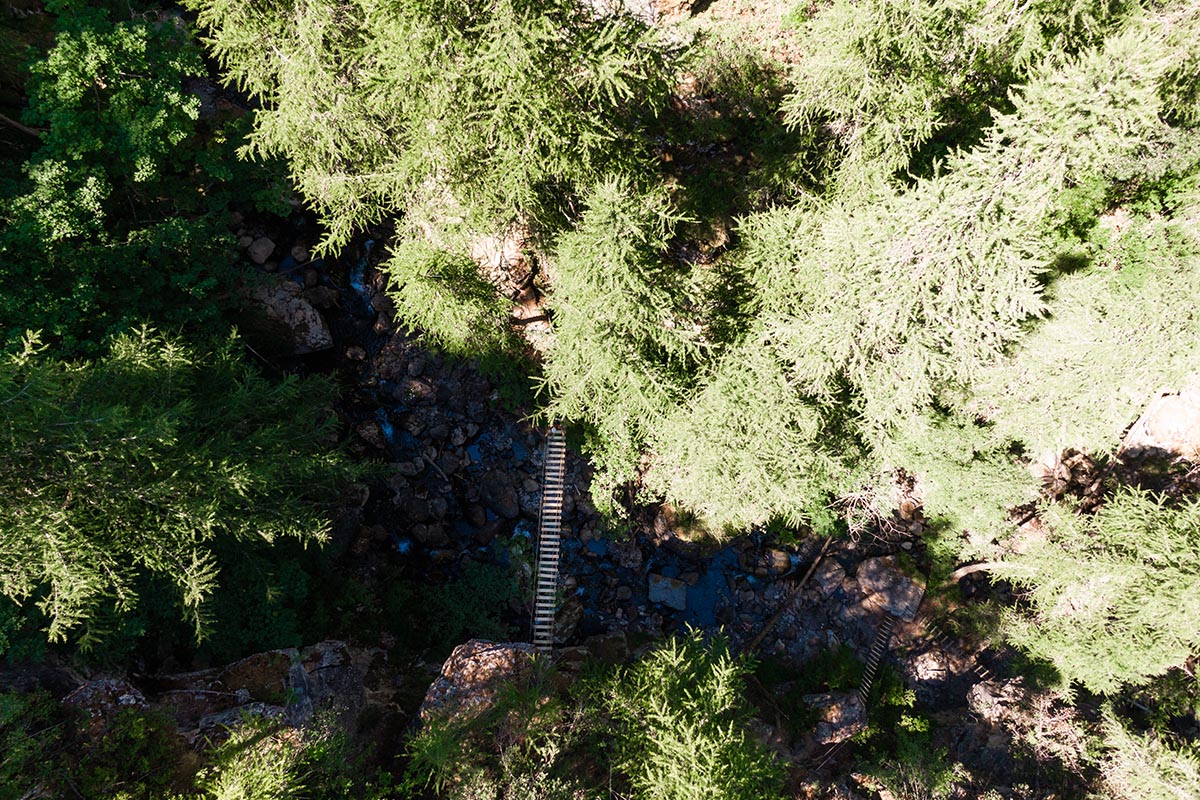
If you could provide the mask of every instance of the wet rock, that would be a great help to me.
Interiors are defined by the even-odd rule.
[[[557,611],[555,616],[554,635],[555,642],[565,642],[573,636],[584,615],[584,609],[582,601],[576,596],[570,596]]]
[[[444,520],[449,510],[448,502],[442,495],[436,495],[428,499],[429,507],[431,515],[435,520]]]
[[[487,522],[486,510],[480,504],[470,504],[465,511],[465,520],[472,526],[476,528],[482,528]]]
[[[459,459],[451,452],[447,451],[442,453],[440,457],[437,459],[437,463],[442,472],[448,476],[457,474],[462,465]]]
[[[267,318],[283,328],[293,353],[304,354],[326,350],[333,346],[333,338],[327,323],[319,311],[307,300],[300,296],[300,287],[290,280],[260,285],[251,290],[249,294],[250,299],[263,309]]]
[[[472,640],[457,647],[443,665],[440,675],[429,688],[419,711],[420,718],[426,722],[436,718],[456,717],[462,719],[473,717],[494,707],[498,693],[512,685],[522,685],[528,683],[534,675],[533,665],[534,647],[524,643],[498,643],[482,640]]]
[[[923,578],[909,576],[901,570],[895,556],[883,556],[865,560],[859,565],[856,576],[858,584],[868,601],[888,613],[908,621],[914,620],[923,596],[925,585]]]
[[[424,471],[425,465],[423,459],[415,459],[415,460],[404,462],[399,462],[394,465],[395,470],[399,475],[407,477],[414,477],[420,474]]]
[[[360,423],[355,427],[355,431],[359,438],[375,449],[382,450],[387,450],[387,441],[385,436],[379,423],[373,420],[368,420]]]
[[[451,549],[434,549],[429,552],[429,559],[435,565],[445,565],[457,561],[459,557],[459,552]]]
[[[521,508],[518,494],[512,478],[508,473],[500,470],[491,470],[482,477],[479,484],[480,498],[484,505],[498,515],[507,519],[514,519],[519,516]]]
[[[317,308],[323,310],[333,309],[338,305],[339,297],[337,290],[328,286],[316,286],[304,289],[301,293],[301,297]],[[362,357],[354,360],[362,360],[366,354],[362,347],[353,348],[349,349],[362,351]]]
[[[264,264],[271,256],[275,249],[275,243],[269,238],[264,236],[253,240],[246,248],[247,254],[253,263],[260,265]]]
[[[429,522],[432,518],[432,513],[428,500],[422,497],[414,496],[409,499],[404,508],[405,515],[407,519],[413,522],[422,523]]]
[[[739,563],[742,569],[759,577],[767,578],[778,577],[783,575],[792,569],[793,564],[792,555],[785,550],[777,548],[766,548],[759,550],[747,550],[742,552],[739,557]]]
[[[641,570],[643,563],[643,555],[636,541],[633,537],[618,539],[607,539],[609,552],[621,568],[634,571]]]
[[[632,599],[633,593],[632,589],[628,586],[623,585],[617,587],[614,595],[616,600],[619,602],[626,602]]]
[[[653,573],[648,576],[649,601],[653,603],[660,603],[680,611],[686,610],[687,585],[682,581]]]
[[[813,738],[820,744],[830,744],[843,741],[866,729],[867,721],[866,711],[857,693],[849,692],[807,695],[803,697],[804,702],[821,714],[821,720],[816,727]]]
[[[423,524],[419,523],[412,527],[412,537],[423,545],[430,548],[439,548],[447,546],[450,540],[445,527],[437,523],[429,524]]]

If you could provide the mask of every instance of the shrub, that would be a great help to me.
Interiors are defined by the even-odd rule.
[[[28,123],[45,127],[41,143],[26,166],[24,179],[0,190],[0,345],[17,342],[25,330],[34,329],[71,352],[96,354],[107,336],[148,319],[167,327],[206,332],[216,321],[230,293],[232,243],[226,229],[228,206],[236,192],[243,198],[262,197],[273,182],[269,167],[251,175],[229,165],[244,123],[236,120],[199,121],[200,98],[184,90],[185,79],[206,73],[199,50],[182,20],[166,14],[114,21],[107,11],[69,0],[52,6],[57,12],[54,46],[30,68]]]
[[[780,797],[783,786],[783,771],[779,763],[743,729],[749,713],[743,697],[746,664],[734,659],[721,639],[706,644],[700,632],[696,631],[671,639],[625,671],[620,672],[610,685],[607,706],[617,724],[614,763],[627,777],[638,796],[650,800],[682,800],[686,798],[724,798],[740,800]]]

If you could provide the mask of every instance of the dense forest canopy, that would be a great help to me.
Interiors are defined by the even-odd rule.
[[[315,256],[338,257],[367,230],[387,232],[381,268],[399,323],[433,348],[532,388],[529,415],[570,425],[595,469],[591,500],[615,520],[635,505],[669,504],[715,540],[753,531],[805,530],[838,538],[891,514],[904,480],[923,506],[934,584],[968,561],[1021,593],[997,623],[1007,640],[1049,671],[1065,696],[1138,693],[1195,715],[1200,637],[1200,510],[1192,467],[1200,452],[1134,453],[1122,442],[1149,403],[1200,385],[1200,9],[1195,1],[1045,0],[1018,5],[979,0],[799,2],[786,16],[783,51],[758,46],[736,23],[649,20],[634,7],[576,0],[183,0],[181,9],[56,0],[27,24],[5,20],[0,66],[12,158],[0,179],[0,654],[14,661],[45,656],[47,643],[123,659],[169,618],[187,630],[161,636],[232,657],[301,637],[303,620],[223,623],[246,586],[304,572],[279,539],[316,547],[329,538],[329,511],[348,482],[373,473],[336,448],[338,387],[328,376],[287,377],[230,331],[255,282],[237,259],[231,216],[285,214],[303,202],[323,226]],[[765,796],[782,778],[744,734],[742,669],[717,645],[683,636],[609,681],[591,683],[572,701],[613,723],[615,764],[638,797]],[[1155,719],[1135,730],[1106,707],[1093,779],[1119,797],[1183,796],[1198,785],[1196,748]],[[263,735],[229,747],[192,787],[203,797],[287,796],[333,750],[277,768],[252,760]],[[439,747],[480,733],[427,730],[410,753],[430,783],[451,795],[495,766],[449,765]],[[0,708],[0,735],[33,729],[40,710],[22,700]],[[1096,478],[1081,492],[1055,480],[1067,458],[1086,459]],[[236,101],[220,106],[194,88],[214,67]],[[478,253],[496,242],[515,242],[521,258],[484,266]],[[273,789],[229,789],[256,769]],[[532,306],[549,324],[540,335],[517,312]],[[697,706],[694,685],[715,693]]]

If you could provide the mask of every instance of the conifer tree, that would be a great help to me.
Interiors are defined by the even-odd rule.
[[[1009,637],[1028,652],[1052,662],[1067,681],[1078,681],[1094,692],[1112,692],[1127,684],[1136,685],[1179,665],[1200,652],[1200,503],[1194,502],[1176,508],[1163,505],[1160,500],[1141,491],[1121,490],[1096,514],[1084,517],[1058,505],[1044,512],[1051,534],[992,567],[994,573],[1028,589],[1032,614],[1012,616]]]
[[[1200,750],[1192,743],[1172,743],[1152,734],[1139,734],[1129,731],[1110,711],[1106,713],[1103,746],[1107,752],[1102,765],[1105,787],[1118,800],[1189,800],[1200,795]]]
[[[800,56],[792,72],[795,88],[782,107],[788,122],[795,127],[820,126],[837,141],[825,168],[837,191],[850,194],[880,190],[915,166],[928,170],[932,158],[947,155],[952,146],[971,142],[990,125],[990,109],[1007,107],[1007,89],[1028,79],[1046,59],[1059,59],[1100,43],[1127,15],[1131,6],[1107,1],[1030,3],[1016,8],[979,0],[926,0],[915,2],[838,0],[808,21],[799,40]],[[923,164],[912,163],[922,149],[933,150],[922,157]]]
[[[667,264],[666,247],[676,220],[665,193],[657,189],[639,192],[628,180],[613,178],[593,186],[577,226],[557,239],[555,253],[545,266],[554,286],[555,337],[545,356],[544,373],[548,417],[583,421],[590,429],[591,449],[601,472],[601,482],[632,476],[649,436],[659,425],[664,414],[677,403],[701,355],[702,337],[690,314],[687,271]]]
[[[333,421],[326,410],[332,386],[319,379],[269,381],[241,360],[232,338],[210,352],[197,351],[147,329],[114,339],[104,359],[73,364],[53,357],[30,336],[23,350],[0,360],[0,593],[18,603],[35,603],[47,621],[50,641],[75,638],[86,647],[104,635],[93,623],[99,610],[131,611],[137,604],[136,577],[144,573],[163,577],[175,588],[180,611],[202,634],[205,620],[204,602],[220,575],[209,545],[219,538],[269,541],[281,536],[319,542],[328,530],[317,503],[336,499],[336,483],[353,473],[336,453],[322,450]]]

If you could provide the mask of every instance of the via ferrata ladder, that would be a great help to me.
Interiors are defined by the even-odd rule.
[[[560,543],[566,452],[565,438],[561,429],[555,426],[547,433],[542,474],[542,496],[539,521],[537,556],[537,572],[532,629],[534,647],[542,654],[550,654],[553,645],[560,550]]]

